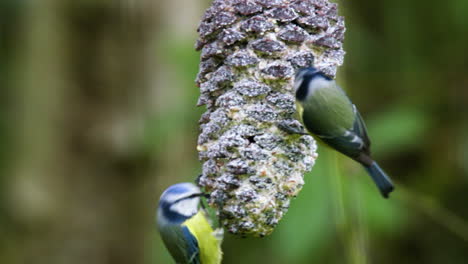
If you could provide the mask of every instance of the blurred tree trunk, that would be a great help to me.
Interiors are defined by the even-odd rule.
[[[149,104],[150,63],[155,60],[151,52],[155,28],[155,1],[99,1],[50,0],[46,1],[30,1],[23,25],[23,34],[16,79],[22,80],[14,93],[16,126],[12,128],[16,133],[13,147],[17,151],[9,190],[10,204],[9,210],[18,226],[19,236],[13,239],[9,254],[10,262],[33,263],[85,263],[89,264],[118,263],[143,263],[147,229],[153,218],[154,194],[147,190],[151,160],[144,151],[139,140],[145,113]]]

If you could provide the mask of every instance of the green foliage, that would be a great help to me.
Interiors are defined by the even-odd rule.
[[[397,153],[403,149],[409,149],[416,148],[424,143],[425,140],[424,135],[430,128],[430,119],[427,114],[418,109],[406,106],[397,105],[388,111],[379,113],[370,118],[366,121],[371,139],[373,144],[372,149],[376,156],[379,156],[383,154],[388,155]]]
[[[143,139],[143,143],[148,150],[155,151],[157,155],[163,155],[163,151],[170,146],[168,144],[186,137],[196,138],[198,131],[198,125],[196,121],[203,114],[203,109],[195,107],[198,95],[198,89],[195,85],[194,80],[198,71],[199,55],[193,49],[192,40],[168,40],[170,41],[160,43],[156,50],[157,57],[160,58],[160,67],[165,67],[161,72],[169,72],[169,76],[161,76],[167,85],[163,87],[158,87],[158,93],[163,99],[159,98],[158,100],[164,103],[164,107],[161,108],[147,119]],[[196,141],[192,141],[193,149],[196,145]]]
[[[321,256],[323,249],[327,247],[323,242],[329,240],[333,233],[333,222],[329,221],[331,212],[330,211],[330,190],[328,184],[329,175],[327,172],[326,161],[320,156],[312,172],[305,175],[305,185],[298,198],[293,201],[287,214],[280,223],[272,237],[272,243],[276,252],[283,252],[280,257],[285,261],[289,261],[292,263],[306,263],[308,258],[315,259]]]

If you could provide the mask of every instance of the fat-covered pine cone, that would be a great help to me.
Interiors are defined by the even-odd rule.
[[[203,162],[203,172],[199,179],[199,184],[211,193],[209,201],[218,211],[221,223],[232,233],[247,236],[264,236],[270,234],[289,207],[290,200],[298,194],[304,184],[303,177],[304,173],[311,170],[316,158],[316,143],[310,135],[288,134],[279,128],[284,124],[303,129],[300,123],[294,118],[296,110],[293,83],[296,70],[303,67],[314,66],[331,76],[335,75],[337,66],[342,64],[344,54],[342,43],[345,29],[343,18],[337,15],[337,5],[324,0],[215,0],[205,13],[198,30],[200,37],[196,45],[197,50],[201,50],[201,60],[197,83],[201,91],[199,105],[207,105],[207,111],[200,120],[201,128],[198,144],[199,157]]]

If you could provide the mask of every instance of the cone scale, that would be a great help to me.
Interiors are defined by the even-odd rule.
[[[200,132],[197,149],[204,168],[197,183],[210,194],[209,203],[216,209],[222,225],[231,233],[243,236],[264,236],[270,234],[288,209],[291,199],[298,195],[304,183],[304,174],[312,169],[316,158],[316,143],[311,136],[288,133],[279,128],[284,124],[302,129],[297,117],[293,85],[295,72],[300,68],[314,66],[334,78],[338,66],[342,64],[344,55],[342,44],[345,30],[343,17],[337,15],[337,5],[324,0],[215,0],[206,11],[198,28],[199,38],[195,48],[201,51],[200,69],[196,81],[201,94],[197,105],[205,105],[207,110],[200,119]]]

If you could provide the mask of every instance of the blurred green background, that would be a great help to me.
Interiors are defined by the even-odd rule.
[[[154,213],[160,193],[171,184],[182,181],[192,181],[201,170],[195,148],[198,131],[198,120],[204,109],[195,107],[199,91],[193,82],[198,69],[199,55],[194,49],[198,20],[210,2],[206,0],[130,0],[124,1],[0,0],[0,263],[172,263],[156,231]],[[365,118],[372,139],[374,156],[396,182],[397,188],[389,200],[382,199],[363,169],[352,161],[321,147],[316,165],[305,177],[306,185],[272,235],[263,239],[243,239],[227,235],[223,245],[226,263],[467,263],[468,259],[468,76],[468,4],[467,0],[385,1],[358,0],[341,2],[339,8],[346,21],[345,62],[337,77]]]

